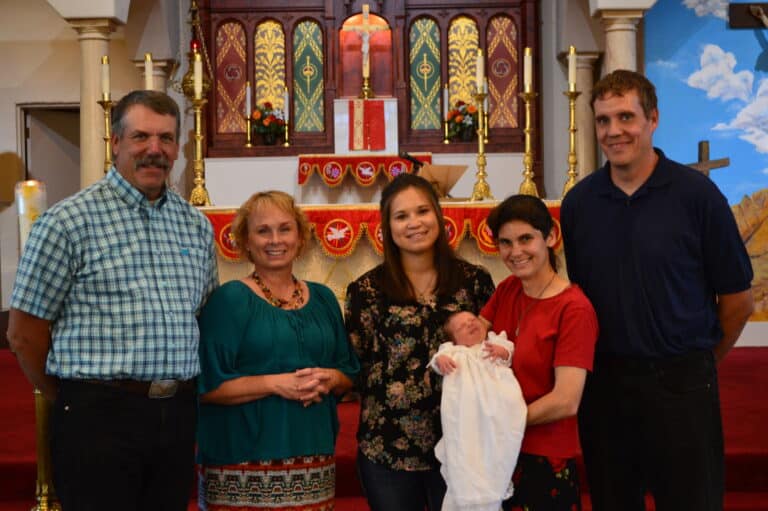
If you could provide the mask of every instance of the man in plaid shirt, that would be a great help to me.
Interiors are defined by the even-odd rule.
[[[218,282],[212,227],[203,215],[166,186],[166,180],[179,151],[179,108],[164,92],[133,91],[114,107],[112,131],[114,165],[105,178],[54,206],[35,221],[19,265],[12,297],[8,336],[11,347],[28,379],[52,402],[51,443],[54,483],[64,511],[85,511],[106,508],[121,510],[186,510],[193,480],[196,409],[195,378],[199,371],[197,313]]]

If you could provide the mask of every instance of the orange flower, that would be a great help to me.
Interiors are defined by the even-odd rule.
[[[467,108],[467,112],[470,114],[474,114],[478,112],[478,108],[473,105],[468,105]]]
[[[258,110],[254,110],[252,114],[252,119],[254,120],[258,120],[262,117],[262,113],[261,111],[257,109]]]

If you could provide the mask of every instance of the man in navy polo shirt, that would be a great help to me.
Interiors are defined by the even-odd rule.
[[[600,80],[593,89],[591,101],[595,117],[597,137],[608,163],[576,185],[562,201],[561,218],[569,276],[591,299],[599,319],[600,330],[593,373],[589,376],[579,413],[580,433],[594,511],[644,510],[644,492],[653,493],[657,511],[721,511],[724,491],[724,453],[716,365],[734,345],[753,309],[751,264],[727,201],[705,175],[670,160],[651,143],[659,118],[655,88],[642,74],[618,69]]]

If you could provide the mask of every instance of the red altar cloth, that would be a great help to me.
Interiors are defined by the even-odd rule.
[[[326,254],[333,257],[346,257],[353,253],[360,238],[365,236],[379,255],[383,254],[379,209],[377,204],[365,204],[363,205],[307,205],[301,206],[312,225],[314,234]],[[442,205],[449,242],[454,249],[468,235],[474,239],[479,250],[486,254],[496,254],[497,250],[486,222],[487,216],[496,203],[446,203]],[[212,223],[218,248],[224,259],[237,260],[238,255],[230,237],[231,225],[235,210],[231,209],[203,208],[203,211]],[[557,251],[562,243],[559,220],[560,216],[560,205],[559,201],[547,204],[554,218],[557,240],[555,247]]]
[[[373,184],[379,174],[384,173],[389,181],[403,172],[413,173],[413,164],[395,155],[345,155],[319,154],[315,155],[298,155],[298,183],[303,186],[315,171],[329,187],[334,187],[340,184],[347,173],[351,173],[358,185],[367,186]],[[414,158],[428,164],[432,163],[432,153],[410,153]]]

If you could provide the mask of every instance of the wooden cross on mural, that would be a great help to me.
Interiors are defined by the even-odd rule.
[[[718,168],[726,167],[730,165],[730,158],[723,158],[715,160],[709,160],[709,141],[699,141],[698,146],[698,162],[686,165],[697,170],[708,176],[711,170]]]
[[[364,79],[370,77],[370,34],[382,30],[387,30],[387,27],[375,24],[371,24],[369,15],[370,11],[369,4],[363,4],[362,9],[362,23],[358,25],[345,26],[341,29],[344,31],[351,31],[359,33],[362,38],[361,52],[362,54],[362,75]]]

